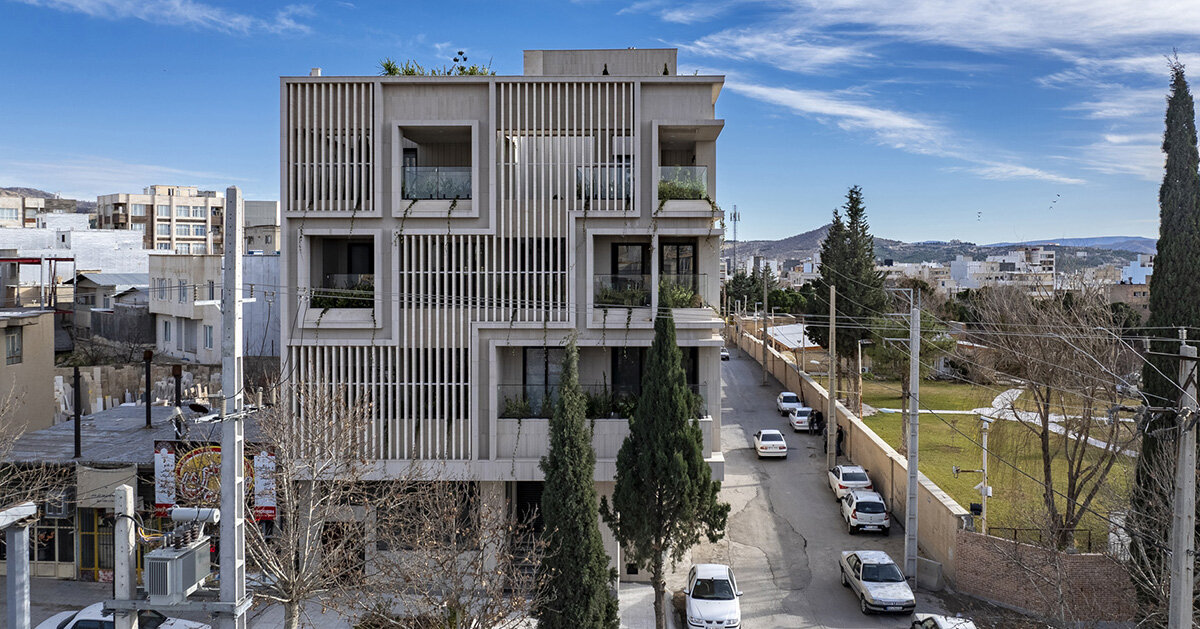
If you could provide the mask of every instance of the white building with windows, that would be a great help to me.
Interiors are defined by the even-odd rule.
[[[224,205],[224,196],[214,191],[204,191],[192,186],[153,185],[145,188],[141,194],[116,193],[97,197],[97,229],[130,230],[141,234],[146,249],[187,254],[220,253],[222,241],[221,232],[222,224],[221,212]]]
[[[1120,283],[1127,284],[1137,284],[1148,285],[1150,281],[1153,271],[1155,255],[1151,254],[1138,254],[1136,260],[1132,261],[1121,269],[1120,274]]]
[[[301,386],[344,385],[353,397],[373,400],[369,451],[387,474],[403,474],[413,460],[434,460],[447,474],[479,480],[480,490],[521,512],[540,502],[542,475],[537,463],[547,450],[549,403],[557,390],[563,344],[577,334],[581,377],[595,419],[596,481],[601,494],[611,493],[615,462],[640,385],[656,312],[670,310],[674,316],[687,380],[697,395],[696,420],[704,435],[704,453],[717,479],[723,478],[719,356],[722,322],[717,312],[723,215],[709,199],[716,197],[716,141],[724,125],[714,112],[723,76],[675,76],[675,49],[526,51],[523,76],[286,77],[281,82],[283,136],[281,146],[283,377]]]

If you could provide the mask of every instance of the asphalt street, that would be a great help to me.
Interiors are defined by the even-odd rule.
[[[703,544],[692,551],[692,563],[709,562],[731,564],[743,592],[742,603],[744,627],[833,627],[840,628],[909,627],[910,616],[862,615],[855,596],[840,584],[837,562],[841,550],[885,550],[899,563],[903,563],[903,533],[897,525],[888,537],[873,532],[849,535],[827,480],[822,437],[793,432],[774,407],[781,385],[769,376],[767,387],[761,384],[761,366],[740,350],[732,349],[732,359],[722,363],[722,439],[727,467],[721,497],[732,505],[726,538],[715,544]],[[789,446],[787,459],[757,459],[752,446],[753,433],[764,428],[780,429]],[[945,613],[938,597],[918,592],[918,612]],[[673,589],[681,588],[688,567],[680,565],[669,583]]]

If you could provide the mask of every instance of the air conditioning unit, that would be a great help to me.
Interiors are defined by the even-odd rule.
[[[200,536],[197,540],[177,549],[172,547],[160,548],[147,553],[144,558],[144,578],[151,605],[171,605],[183,603],[189,595],[196,591],[210,574],[210,545],[208,536]]]

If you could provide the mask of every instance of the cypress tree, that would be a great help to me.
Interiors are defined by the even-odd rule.
[[[1184,66],[1175,59],[1170,64],[1172,79],[1165,120],[1165,129],[1162,147],[1166,156],[1164,177],[1159,191],[1160,231],[1150,288],[1150,315],[1147,325],[1158,336],[1171,336],[1164,327],[1200,327],[1200,175],[1193,99],[1184,75]],[[1169,516],[1171,496],[1155,492],[1151,476],[1161,473],[1165,462],[1173,457],[1174,441],[1161,439],[1177,422],[1174,412],[1152,413],[1144,434],[1138,462],[1131,517],[1134,531],[1131,548],[1134,558],[1155,573],[1161,573],[1165,559],[1161,548],[1166,544],[1169,530],[1162,518]],[[1178,354],[1178,341],[1154,341],[1142,371],[1143,391],[1151,406],[1174,407],[1180,398],[1175,381],[1179,369],[1177,360],[1163,354]],[[1148,607],[1156,605],[1160,593],[1149,587],[1140,587],[1139,600]]]
[[[550,439],[548,454],[539,461],[546,478],[541,501],[547,540],[546,554],[541,566],[546,582],[546,595],[536,611],[539,627],[550,629],[615,629],[619,626],[618,601],[610,589],[615,576],[609,568],[609,558],[605,551],[599,528],[598,499],[593,477],[596,457],[592,442],[592,429],[586,418],[586,400],[579,383],[578,370],[578,354],[575,339],[571,338],[564,353],[559,396],[549,427]]]
[[[655,336],[648,354],[641,395],[634,415],[630,420],[630,432],[618,453],[616,479],[611,506],[606,499],[601,502],[601,514],[629,553],[629,559],[650,572],[655,594],[655,616],[657,629],[666,629],[664,557],[670,556],[672,563],[679,561],[687,550],[699,542],[702,532],[714,543],[723,536],[730,506],[717,500],[721,482],[712,480],[711,471],[703,456],[702,431],[695,420],[692,394],[687,385],[670,310],[665,310],[655,318]]]

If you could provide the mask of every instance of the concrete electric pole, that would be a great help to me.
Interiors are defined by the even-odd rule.
[[[762,306],[761,334],[763,355],[762,358],[762,386],[768,385],[768,361],[767,314],[769,309],[768,302],[768,292],[766,272],[766,260],[764,257],[760,271],[760,278],[763,287]]]
[[[135,541],[133,488],[128,485],[120,485],[114,489],[114,559],[113,568],[114,599],[118,601],[131,601],[137,598],[137,577],[136,570],[137,548]],[[138,612],[127,610],[114,610],[114,629],[139,629]]]
[[[830,285],[829,308],[828,363],[828,385],[827,416],[825,422],[826,438],[827,468],[832,469],[836,464],[836,438],[837,426],[835,378],[836,378],[836,286]]]
[[[221,442],[220,597],[222,603],[232,606],[231,611],[221,613],[218,618],[218,629],[245,629],[247,625],[245,614],[247,600],[245,580],[245,525],[244,430],[242,384],[242,260],[243,232],[242,221],[243,201],[239,187],[227,188],[225,211],[223,282],[221,293],[222,309],[222,401],[220,407],[222,434]]]
[[[908,404],[909,416],[909,424],[907,461],[908,469],[905,534],[905,575],[911,581],[915,581],[917,572],[918,532],[918,493],[919,397],[920,309],[914,304],[910,311],[910,387]]]
[[[1192,627],[1194,586],[1194,540],[1196,520],[1196,446],[1197,381],[1194,372],[1197,356],[1197,347],[1184,344],[1180,348],[1181,355],[1180,380],[1184,392],[1180,399],[1177,416],[1180,423],[1174,497],[1174,509],[1171,535],[1169,629],[1188,629]]]

